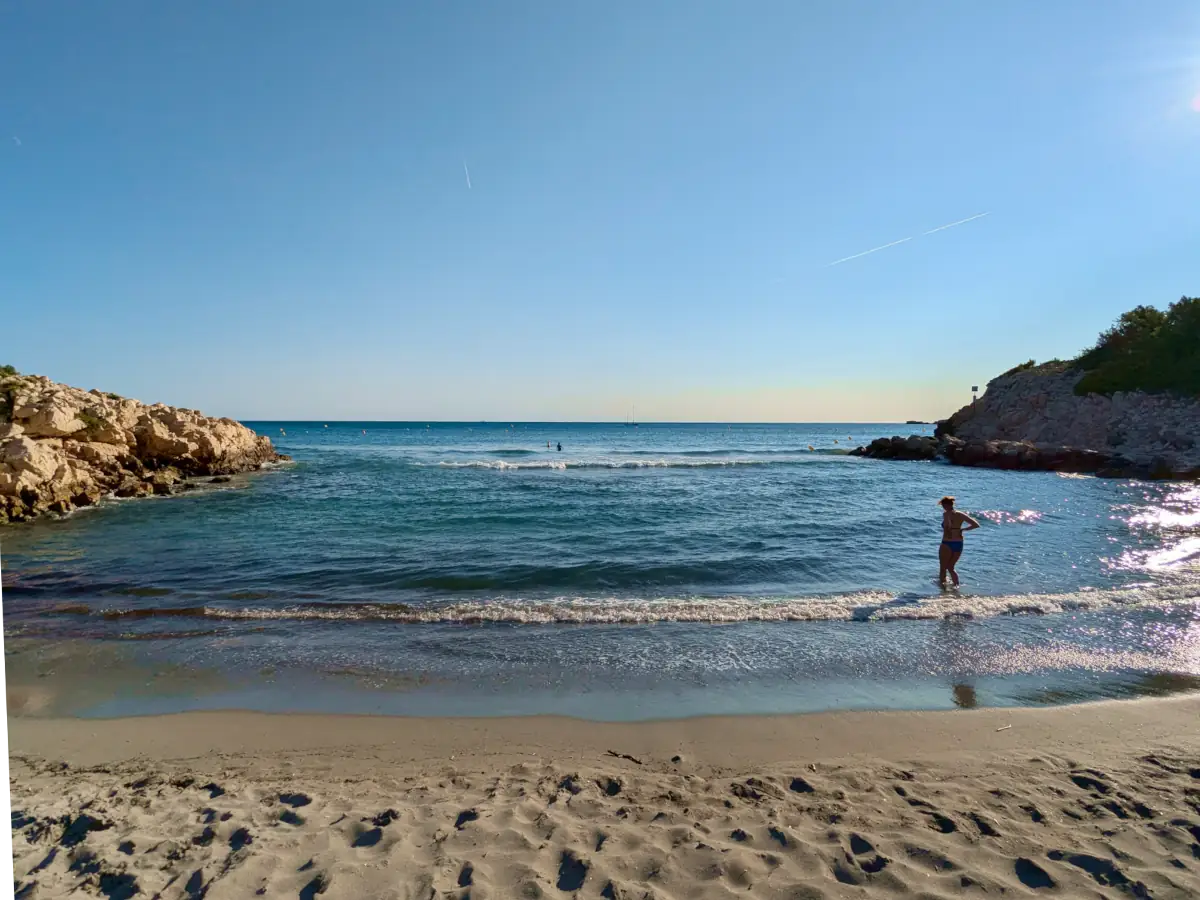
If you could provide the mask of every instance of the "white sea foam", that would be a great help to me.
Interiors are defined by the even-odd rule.
[[[795,459],[702,458],[617,459],[513,461],[501,460],[444,460],[435,464],[439,467],[457,469],[524,470],[609,469],[688,468],[717,468],[739,466],[763,466],[802,462],[799,456]]]
[[[306,603],[275,607],[229,607],[211,606],[136,612],[140,616],[182,616],[239,620],[307,620],[382,621],[409,624],[457,623],[462,624],[504,623],[530,625],[574,624],[581,625],[649,624],[654,623],[824,622],[833,621],[885,622],[913,620],[972,619],[1011,615],[1045,615],[1117,609],[1193,606],[1200,615],[1200,580],[1191,573],[1165,582],[1145,583],[1110,589],[1088,589],[1065,593],[980,596],[950,592],[928,597],[897,596],[883,591],[865,591],[844,595],[789,599],[742,597],[654,599],[596,598],[565,597],[533,600],[506,598],[484,601],[460,601],[423,606],[398,603]],[[109,611],[107,615],[121,618],[122,611]],[[63,612],[83,612],[77,607]]]

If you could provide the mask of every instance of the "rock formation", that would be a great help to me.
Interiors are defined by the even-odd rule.
[[[930,460],[936,458],[940,453],[939,440],[930,436],[912,435],[906,438],[898,436],[888,438],[878,438],[865,447],[859,447],[851,451],[849,455],[864,456],[881,459],[910,460]]]
[[[890,459],[931,459],[939,456],[954,464],[1009,469],[1087,472],[1103,475],[1163,478],[1200,478],[1200,398],[1138,392],[1078,395],[1074,391],[1084,372],[1065,364],[1049,364],[1010,372],[991,380],[983,396],[938,424],[934,440],[919,436],[878,440],[853,452],[857,455]]]
[[[104,496],[132,497],[173,493],[188,477],[224,475],[254,470],[282,458],[268,440],[230,418],[210,418],[196,411],[158,404],[148,405],[113,394],[82,390],[53,382],[45,376],[0,375],[0,523],[32,518],[47,513],[62,513],[98,502]]]

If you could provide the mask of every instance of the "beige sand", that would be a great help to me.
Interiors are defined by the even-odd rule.
[[[69,895],[162,898],[455,898],[956,897],[961,896],[1200,897],[1200,696],[1038,710],[828,714],[805,716],[701,719],[613,726],[558,718],[449,720],[216,713],[99,721],[10,718],[15,874],[20,896],[44,898]]]

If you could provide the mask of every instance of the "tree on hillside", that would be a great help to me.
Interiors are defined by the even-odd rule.
[[[1113,327],[1101,334],[1095,346],[1081,354],[1074,362],[1086,373],[1075,388],[1079,394],[1138,390],[1154,392],[1168,391],[1200,396],[1200,298],[1183,297],[1164,312],[1150,306],[1139,306],[1121,315]]]

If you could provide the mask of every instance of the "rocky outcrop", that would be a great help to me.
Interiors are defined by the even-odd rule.
[[[965,440],[945,435],[939,438],[917,435],[877,439],[867,446],[856,448],[850,455],[893,460],[932,460],[942,458],[956,465],[1015,470],[1047,470],[1110,475],[1149,475],[1151,471],[1115,454],[1064,447],[1040,447],[1030,442],[985,440]]]
[[[1075,388],[1084,372],[1061,363],[1018,369],[992,380],[981,398],[938,424],[934,438],[920,436],[881,438],[851,453],[872,458],[917,460],[943,458],[953,464],[1001,469],[1065,471],[1119,477],[1200,478],[1200,399],[1161,394],[1129,393],[1076,395]]]
[[[888,438],[878,438],[865,447],[859,447],[851,451],[850,455],[863,456],[880,459],[907,460],[932,460],[939,455],[939,443],[937,439],[929,436],[912,435],[906,438],[898,436]]]
[[[938,425],[935,435],[964,442],[961,447],[947,444],[947,458],[968,465],[981,465],[977,460],[1024,459],[1027,465],[1013,467],[1144,474],[1156,477],[1194,477],[1200,474],[1200,399],[1139,392],[1077,395],[1074,390],[1084,372],[1061,364],[1036,367],[1001,375],[989,383],[983,396]]]
[[[188,477],[230,474],[254,470],[282,458],[269,441],[232,419],[207,417],[197,411],[158,404],[148,405],[113,394],[82,390],[56,383],[43,376],[8,375],[0,378],[0,523],[32,518],[47,513],[62,513],[98,502],[104,496],[132,497],[173,493]]]
[[[1150,476],[1154,474],[1148,467],[1136,465],[1122,456],[1100,451],[1067,447],[1039,446],[1030,442],[973,440],[967,441],[952,437],[943,437],[938,442],[938,456],[943,457],[953,464],[987,468],[1034,471],[1058,471],[1096,474],[1115,477],[1136,476]]]

